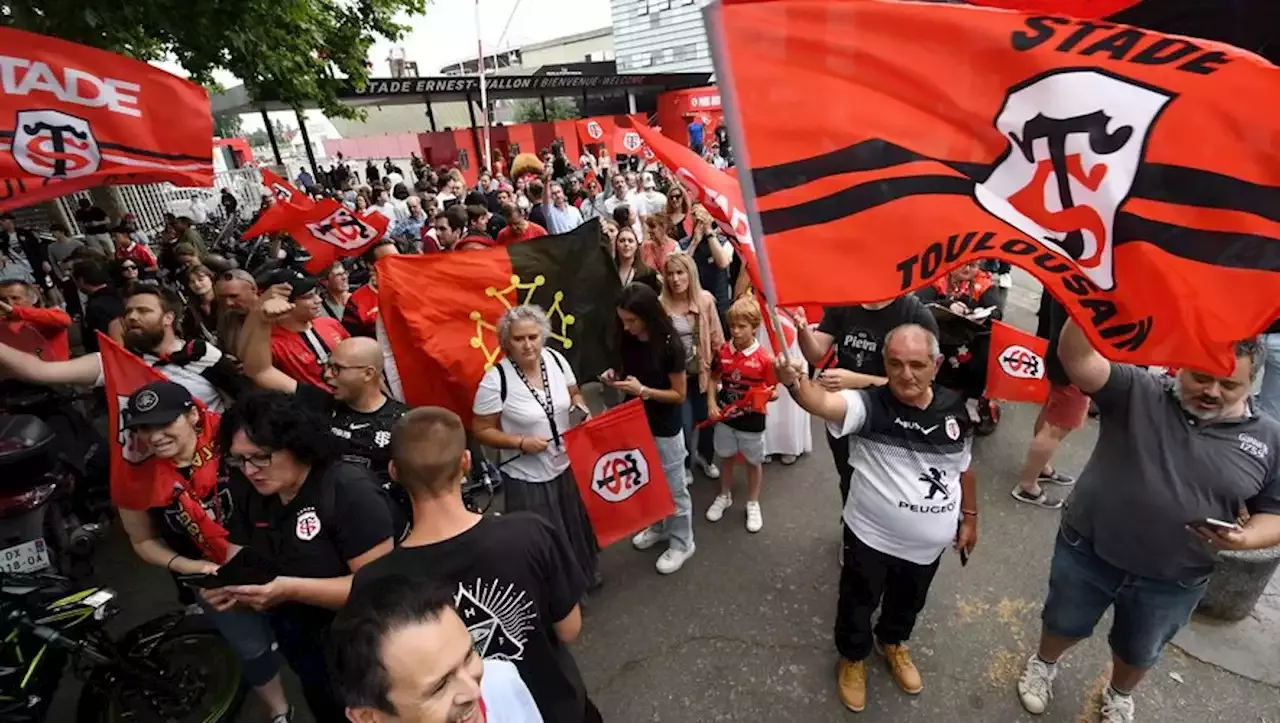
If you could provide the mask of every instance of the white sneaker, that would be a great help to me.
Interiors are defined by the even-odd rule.
[[[721,520],[725,510],[733,505],[731,495],[725,494],[718,494],[706,512],[706,519],[711,522],[717,522]]]
[[[762,528],[763,523],[761,509],[759,502],[749,501],[746,504],[746,528],[748,532],[754,533],[759,532]]]
[[[692,546],[687,551],[683,551],[672,548],[668,548],[658,559],[656,563],[656,568],[659,573],[664,575],[671,574],[680,570],[686,560],[694,554],[697,546]]]
[[[683,474],[684,481],[687,486],[693,484],[694,480],[693,474],[691,469],[685,467]]]
[[[1029,712],[1036,715],[1044,713],[1052,697],[1052,684],[1057,672],[1056,666],[1050,666],[1040,660],[1034,653],[1029,659],[1017,684],[1017,688],[1020,700],[1024,708]]]
[[[715,464],[700,457],[696,457],[695,463],[702,471],[704,475],[710,479],[719,479],[721,475],[721,471]]]
[[[632,537],[632,544],[638,550],[647,550],[666,538],[665,535],[651,528],[647,528]]]
[[[1109,685],[1102,694],[1102,703],[1100,713],[1100,723],[1134,723],[1134,704],[1132,696],[1114,694]]]

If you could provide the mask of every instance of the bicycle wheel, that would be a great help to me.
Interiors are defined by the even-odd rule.
[[[78,723],[229,723],[236,718],[245,693],[240,664],[234,651],[220,636],[211,630],[175,631],[156,643],[147,658],[166,679],[169,685],[149,687],[128,683],[122,675],[111,681],[105,677],[88,681],[79,701]]]

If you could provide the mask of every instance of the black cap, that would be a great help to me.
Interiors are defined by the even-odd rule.
[[[125,429],[132,429],[145,426],[155,427],[168,425],[195,405],[190,393],[184,386],[168,381],[160,381],[151,383],[139,388],[129,397],[124,411]]]
[[[319,286],[319,281],[302,273],[290,268],[278,268],[264,275],[258,282],[259,289],[264,290],[276,284],[289,284],[292,289],[288,301],[295,301],[300,297],[306,294]]]

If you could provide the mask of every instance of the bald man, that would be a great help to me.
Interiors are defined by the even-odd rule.
[[[323,368],[323,380],[333,391],[298,381],[272,366],[271,343],[271,325],[275,319],[290,312],[294,305],[281,296],[281,290],[273,287],[263,294],[262,299],[248,315],[243,328],[241,344],[245,374],[259,386],[295,395],[298,402],[315,410],[330,420],[330,431],[337,440],[343,460],[367,466],[391,489],[389,472],[391,429],[409,407],[383,394],[383,357],[381,348],[375,338],[351,337],[336,344]],[[406,494],[403,498],[407,517],[408,503]],[[399,502],[400,495],[393,494]]]

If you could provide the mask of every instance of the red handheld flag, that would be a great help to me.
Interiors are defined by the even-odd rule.
[[[574,476],[600,547],[604,548],[674,513],[674,506],[653,436],[649,428],[642,401],[635,398],[565,432],[564,440]]]
[[[1048,341],[1022,331],[1010,325],[993,320],[990,341],[986,391],[989,398],[1007,401],[1043,403],[1048,398],[1049,384],[1046,374],[1046,360]]]
[[[139,184],[168,181],[181,186],[211,186],[213,182],[212,119],[208,94],[202,87],[143,62],[51,37],[0,27],[0,45],[5,56],[0,74],[0,211],[18,208],[104,184]]]
[[[262,171],[263,184],[272,194],[273,202],[241,236],[241,240],[248,240],[267,233],[284,231],[296,225],[303,216],[312,212],[316,204],[308,195],[265,167]]]
[[[202,414],[191,479],[186,482],[193,494],[181,494],[183,481],[172,461],[154,457],[147,441],[137,434],[124,428],[123,414],[130,396],[139,388],[157,381],[169,381],[166,377],[124,349],[108,336],[99,333],[100,354],[108,405],[111,440],[110,467],[110,490],[113,503],[119,508],[138,511],[170,505],[176,498],[194,527],[189,530],[193,540],[212,561],[224,562],[228,553],[227,531],[204,511],[195,499],[206,499],[217,484],[219,456],[214,447],[221,416],[206,409],[197,399],[195,403]]]
[[[596,117],[578,120],[575,125],[581,145],[602,144],[607,145],[611,143],[614,135],[615,123],[613,117],[609,116]]]
[[[312,255],[304,267],[307,272],[314,275],[320,274],[338,260],[358,255],[367,249],[372,243],[386,234],[390,221],[381,212],[371,211],[362,215],[352,211],[335,199],[324,199],[305,212],[299,211],[292,213],[291,224],[286,228],[290,235]]]
[[[890,299],[927,285],[963,262],[995,257],[1029,270],[1062,303],[1098,349],[1117,361],[1228,373],[1234,362],[1231,342],[1256,334],[1279,316],[1280,159],[1257,150],[1257,138],[1280,136],[1279,70],[1257,57],[1226,45],[1126,27],[956,5],[859,0],[778,0],[711,5],[713,36],[728,62],[716,70],[736,107],[735,143],[748,160],[769,262],[779,303],[853,304]]]
[[[620,127],[614,129],[612,151],[616,155],[630,155],[637,156],[642,154],[643,141],[638,132]]]

